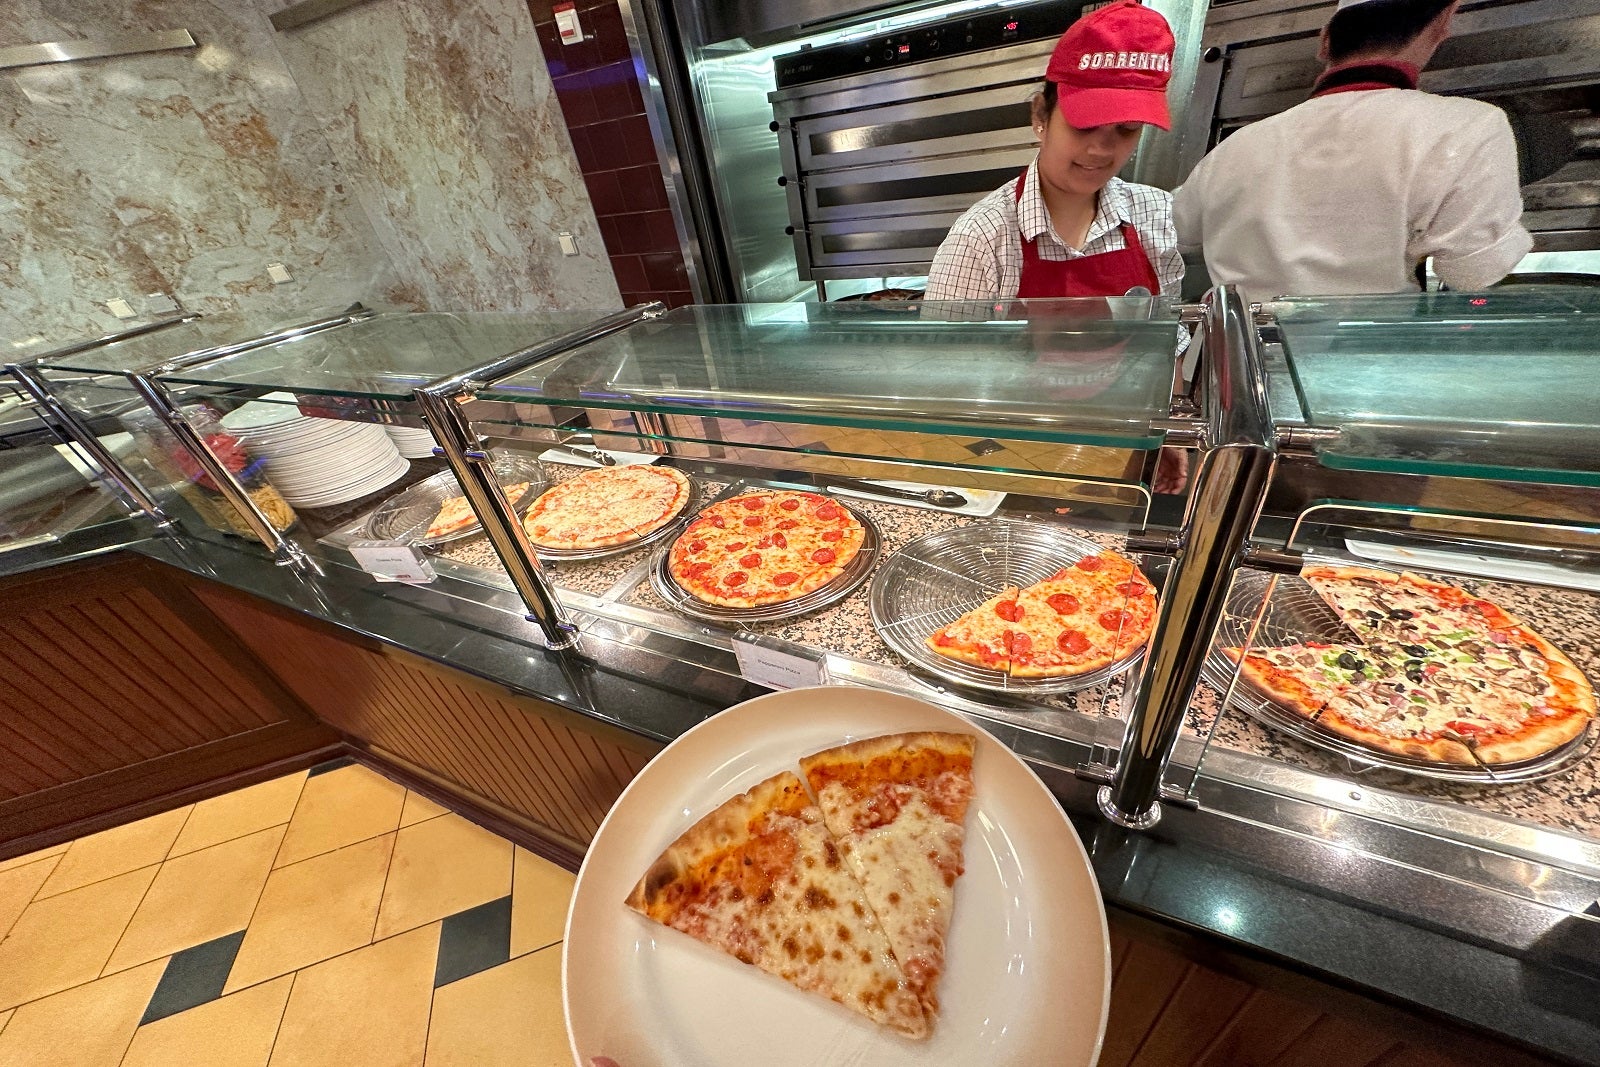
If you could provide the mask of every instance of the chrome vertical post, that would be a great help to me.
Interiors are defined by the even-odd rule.
[[[240,514],[257,538],[274,553],[276,563],[281,566],[291,566],[319,575],[323,573],[316,561],[305,552],[301,546],[278,531],[225,465],[212,453],[199,432],[185,417],[168,389],[148,374],[127,373],[127,379],[157,417],[174,435]]]
[[[1184,516],[1182,537],[1162,597],[1157,625],[1139,676],[1111,783],[1098,792],[1098,806],[1107,819],[1122,826],[1143,830],[1159,821],[1162,777],[1173,752],[1224,606],[1228,587],[1265,498],[1275,453],[1261,352],[1248,311],[1238,293],[1220,286],[1207,298],[1206,343],[1205,445]]]
[[[539,626],[550,649],[567,649],[577,643],[578,631],[570,621],[544,573],[522,523],[510,505],[494,473],[492,457],[464,414],[464,406],[473,400],[477,389],[520,372],[542,361],[664,313],[663,305],[652,303],[617,312],[583,328],[502,357],[490,363],[432,383],[413,393],[437,445],[435,453],[446,459],[496,553],[529,612],[527,619]]]
[[[176,527],[176,520],[164,512],[147,489],[127,471],[118,458],[77,414],[54,395],[47,381],[34,367],[16,364],[6,364],[5,369],[38,404],[57,425],[58,432],[76,442],[114,483],[135,507],[149,515],[160,530],[169,531]]]

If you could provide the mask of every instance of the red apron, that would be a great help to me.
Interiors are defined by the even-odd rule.
[[[1124,249],[1057,261],[1040,258],[1035,241],[1020,235],[1022,262],[1018,293],[1018,298],[1087,297],[1109,297],[1122,296],[1139,286],[1152,295],[1159,295],[1161,288],[1159,278],[1144,251],[1135,228],[1131,223],[1122,223],[1121,228],[1125,243]],[[1027,176],[1026,170],[1017,185],[1016,198],[1020,205]]]

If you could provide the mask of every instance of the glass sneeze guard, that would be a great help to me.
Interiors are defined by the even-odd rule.
[[[168,382],[404,402],[412,401],[415,390],[429,382],[476,367],[525,347],[584,326],[604,314],[598,311],[573,311],[528,313],[387,313],[238,354],[227,359],[163,374]]]
[[[71,345],[61,350],[41,352],[35,357],[40,366],[51,370],[93,374],[122,373],[152,369],[166,362],[189,354],[230,345],[317,317],[316,313],[287,316],[280,312],[229,312],[200,317],[165,328],[86,348]]]
[[[1164,300],[1126,298],[971,304],[870,303],[686,306],[478,390],[482,400],[755,420],[791,421],[861,428],[961,434],[1003,432],[1006,437],[1131,449],[1154,449],[1163,441],[1151,421],[1169,415],[1177,316]]]
[[[1280,326],[1291,381],[1308,425],[1339,433],[1318,451],[1324,465],[1342,469],[1600,486],[1600,293],[1577,288],[1532,292],[1446,293],[1294,299],[1267,305]]]

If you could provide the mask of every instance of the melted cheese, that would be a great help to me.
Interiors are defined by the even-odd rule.
[[[819,795],[819,804],[834,817],[842,849],[884,931],[909,983],[930,1015],[937,1011],[936,979],[943,973],[945,942],[953,907],[954,883],[962,871],[963,826],[951,822],[928,804],[921,793],[907,786],[886,786],[890,795],[856,803],[844,786],[832,782]],[[892,819],[881,824],[866,810],[886,802],[893,807]],[[955,785],[935,781],[933,791]]]
[[[886,939],[854,878],[843,864],[814,807],[799,816],[771,813],[763,833],[793,840],[794,861],[756,893],[714,884],[707,896],[674,917],[670,924],[802,989],[821,994],[911,1037],[924,1037],[929,1027],[917,1000],[901,975]]]

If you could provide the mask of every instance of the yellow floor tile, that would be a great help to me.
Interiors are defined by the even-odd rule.
[[[399,825],[403,828],[447,813],[447,809],[408,789],[406,796]]]
[[[4,938],[16,920],[27,907],[58,861],[58,857],[48,857],[28,865],[0,871],[0,939]]]
[[[189,948],[245,928],[249,924],[283,834],[283,828],[278,826],[167,861],[160,869],[102,973],[108,973]]]
[[[516,1064],[520,1067],[567,1067],[571,1062],[562,1010],[560,949],[554,946],[444,986],[436,991],[428,1039],[427,1067],[480,1067],[491,1064]]]
[[[412,1067],[421,1064],[426,1046],[440,924],[433,923],[298,972],[270,1061],[273,1067]]]
[[[395,835],[388,834],[273,871],[268,878],[223,992],[231,992],[370,943]]]
[[[304,772],[299,772],[197,803],[171,850],[169,857],[181,856],[215,844],[236,839],[266,828],[290,822],[306,776]]]
[[[76,840],[72,843],[39,893],[40,898],[56,895],[104,879],[158,863],[164,859],[182,827],[192,806],[184,807]]]
[[[156,867],[151,866],[30,904],[0,946],[0,1008],[9,1008],[91,980],[98,976],[156,874]]]
[[[543,948],[561,940],[575,879],[574,874],[519,847],[515,852],[515,862],[510,950],[513,957]]]
[[[196,1067],[266,1067],[294,979],[288,975],[139,1027],[120,1067],[174,1067],[181,1064]]]
[[[0,860],[0,871],[5,871],[17,867],[29,865],[40,860],[53,856],[57,856],[65,852],[71,843],[66,842],[58,845],[19,856],[6,860]]]
[[[374,938],[381,939],[507,895],[511,892],[512,844],[452,813],[398,831]]]
[[[0,1063],[10,1067],[117,1067],[166,965],[165,959],[72,988],[52,996],[21,1006],[0,1036]]]
[[[308,778],[304,784],[276,863],[280,867],[393,831],[398,827],[406,789],[363,766],[353,765]]]

